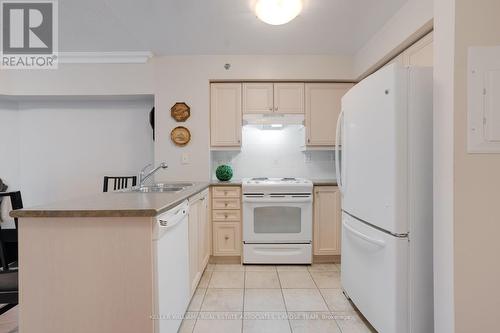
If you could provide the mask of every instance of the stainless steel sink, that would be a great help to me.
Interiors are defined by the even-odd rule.
[[[148,186],[144,186],[142,187],[133,188],[129,191],[136,192],[148,193],[151,192],[179,192],[185,189],[185,187],[164,187]]]
[[[193,183],[155,183],[155,184],[144,186],[139,186],[131,188],[125,190],[125,192],[140,192],[144,193],[157,192],[179,192],[185,189],[194,185]]]
[[[165,188],[178,187],[185,188],[190,187],[194,185],[193,183],[177,183],[173,182],[175,183],[156,183],[153,185],[152,186],[156,187]]]

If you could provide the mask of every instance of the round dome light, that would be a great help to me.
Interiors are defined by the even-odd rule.
[[[258,0],[255,9],[257,17],[264,22],[273,25],[281,25],[289,22],[295,18],[301,11],[303,6],[302,4],[302,0]]]

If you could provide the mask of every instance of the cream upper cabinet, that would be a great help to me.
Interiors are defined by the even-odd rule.
[[[433,32],[431,32],[418,41],[403,52],[404,65],[415,66],[433,66]]]
[[[388,62],[384,67],[394,63],[397,63],[406,66],[424,66],[429,67],[433,66],[433,32],[426,35]]]
[[[276,113],[287,114],[304,114],[304,83],[274,83],[274,110]]]
[[[314,227],[313,242],[313,249],[314,255],[341,255],[341,217],[340,194],[338,187],[334,186],[318,186],[314,188],[314,219],[313,223]]]
[[[216,147],[236,147],[241,146],[242,120],[242,103],[241,99],[242,93],[242,87],[241,83],[212,83],[210,87],[211,92],[210,109],[211,141],[211,146]]]
[[[387,63],[384,67],[388,66],[392,64],[397,63],[401,65],[403,65],[405,64],[405,60],[403,56],[403,54],[400,54],[394,58]]]
[[[267,114],[271,113],[290,114],[304,114],[304,83],[284,83],[243,83],[243,114]]]
[[[305,83],[305,112],[306,146],[331,146],[335,145],[336,131],[336,123],[341,110],[341,97],[354,85],[343,83]]]
[[[272,113],[274,110],[274,92],[273,83],[243,83],[243,113],[248,114],[255,114]]]

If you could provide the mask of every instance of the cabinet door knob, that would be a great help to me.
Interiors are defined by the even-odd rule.
[[[310,143],[310,139],[307,139],[308,143]]]
[[[269,107],[269,111],[273,111],[273,107]]]
[[[229,240],[229,236],[226,235],[224,238],[226,241]]]
[[[226,214],[224,216],[226,220],[228,218],[228,214]]]
[[[226,208],[228,205],[227,201],[224,205]]]

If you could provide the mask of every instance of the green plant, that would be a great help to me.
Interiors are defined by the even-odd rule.
[[[223,181],[229,181],[232,177],[233,176],[233,172],[232,168],[228,165],[221,165],[217,167],[216,172],[216,176],[218,180]]]

